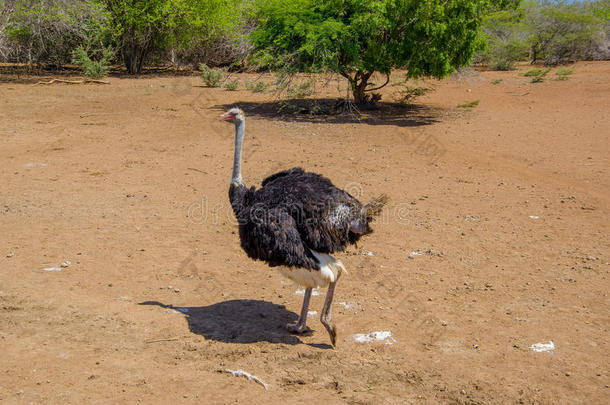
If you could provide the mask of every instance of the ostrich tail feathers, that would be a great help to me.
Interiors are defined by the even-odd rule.
[[[388,203],[389,199],[386,194],[381,194],[381,195],[373,199],[363,206],[363,212],[367,218],[371,219],[376,216],[380,214],[384,206]]]

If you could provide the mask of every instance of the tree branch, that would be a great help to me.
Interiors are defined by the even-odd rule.
[[[386,76],[386,80],[384,84],[380,86],[370,89],[365,89],[366,93],[367,92],[378,90],[384,87],[389,83],[390,79],[390,75],[389,72]]]
[[[344,71],[340,71],[342,72],[339,72],[340,75],[344,77],[351,83],[353,80],[351,76],[346,72]]]

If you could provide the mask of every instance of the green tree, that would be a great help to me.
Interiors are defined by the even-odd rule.
[[[485,47],[479,51],[479,60],[494,70],[510,70],[514,69],[514,62],[526,59],[528,54],[528,45],[526,41],[527,34],[522,29],[523,10],[520,7],[515,9],[503,10],[492,12],[484,17],[482,29],[482,41]]]
[[[134,74],[140,73],[148,54],[154,49],[165,46],[169,41],[173,30],[179,23],[179,19],[183,16],[181,12],[185,0],[104,0],[111,16],[111,22],[113,34],[119,52],[129,73]]]
[[[196,66],[203,62],[211,66],[227,65],[240,62],[240,60],[245,59],[251,50],[250,42],[245,34],[250,28],[251,22],[247,20],[249,7],[253,0],[248,0],[237,2],[226,0],[191,0],[193,16],[183,30],[183,34],[180,43],[172,45],[172,49],[181,60],[192,63]]]
[[[469,64],[480,42],[479,32],[483,16],[492,6],[503,8],[514,5],[516,1],[488,0],[376,0],[269,0],[258,5],[254,14],[258,26],[251,36],[257,51],[256,58],[264,65],[303,71],[317,71],[328,70],[338,73],[348,80],[356,104],[368,100],[366,93],[387,85],[391,70],[401,68],[407,69],[407,78],[414,78],[423,76],[444,77],[459,67]],[[373,89],[368,81],[376,71],[388,76],[386,82]]]
[[[168,48],[182,48],[200,41],[207,41],[222,32],[230,23],[230,17],[235,10],[235,6],[228,0],[104,0],[111,15],[112,26],[117,47],[127,69],[130,74],[136,74],[140,73],[148,55],[154,51],[162,51]]]
[[[524,3],[525,13],[525,29],[528,34],[531,64],[541,60],[551,64],[561,63],[568,59],[593,59],[597,46],[603,39],[602,21],[580,4],[569,4],[529,1]]]
[[[601,20],[605,24],[610,23],[610,0],[598,0],[594,1],[587,1],[584,5],[590,12]]]

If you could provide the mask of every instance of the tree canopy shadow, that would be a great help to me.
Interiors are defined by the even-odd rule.
[[[298,337],[289,333],[284,327],[286,323],[296,320],[298,316],[293,312],[286,310],[285,306],[266,301],[241,299],[226,301],[200,307],[176,307],[155,301],[147,301],[139,303],[139,305],[153,305],[174,310],[184,314],[191,332],[202,336],[208,339],[228,343],[244,344],[264,341],[272,343],[281,343],[294,345],[303,343]]]
[[[293,122],[330,123],[356,123],[372,125],[395,125],[401,127],[414,127],[434,124],[440,122],[442,117],[448,114],[444,108],[410,104],[404,105],[399,103],[385,102],[377,102],[374,107],[371,105],[361,108],[356,112],[351,112],[346,108],[340,107],[343,100],[327,98],[325,99],[293,99],[265,102],[255,101],[240,101],[229,104],[223,104],[212,106],[213,108],[224,111],[234,107],[239,107],[249,116]]]

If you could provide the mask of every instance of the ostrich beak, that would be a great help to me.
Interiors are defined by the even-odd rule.
[[[226,121],[230,121],[234,119],[234,118],[235,117],[227,112],[220,115],[221,119],[221,120]]]

